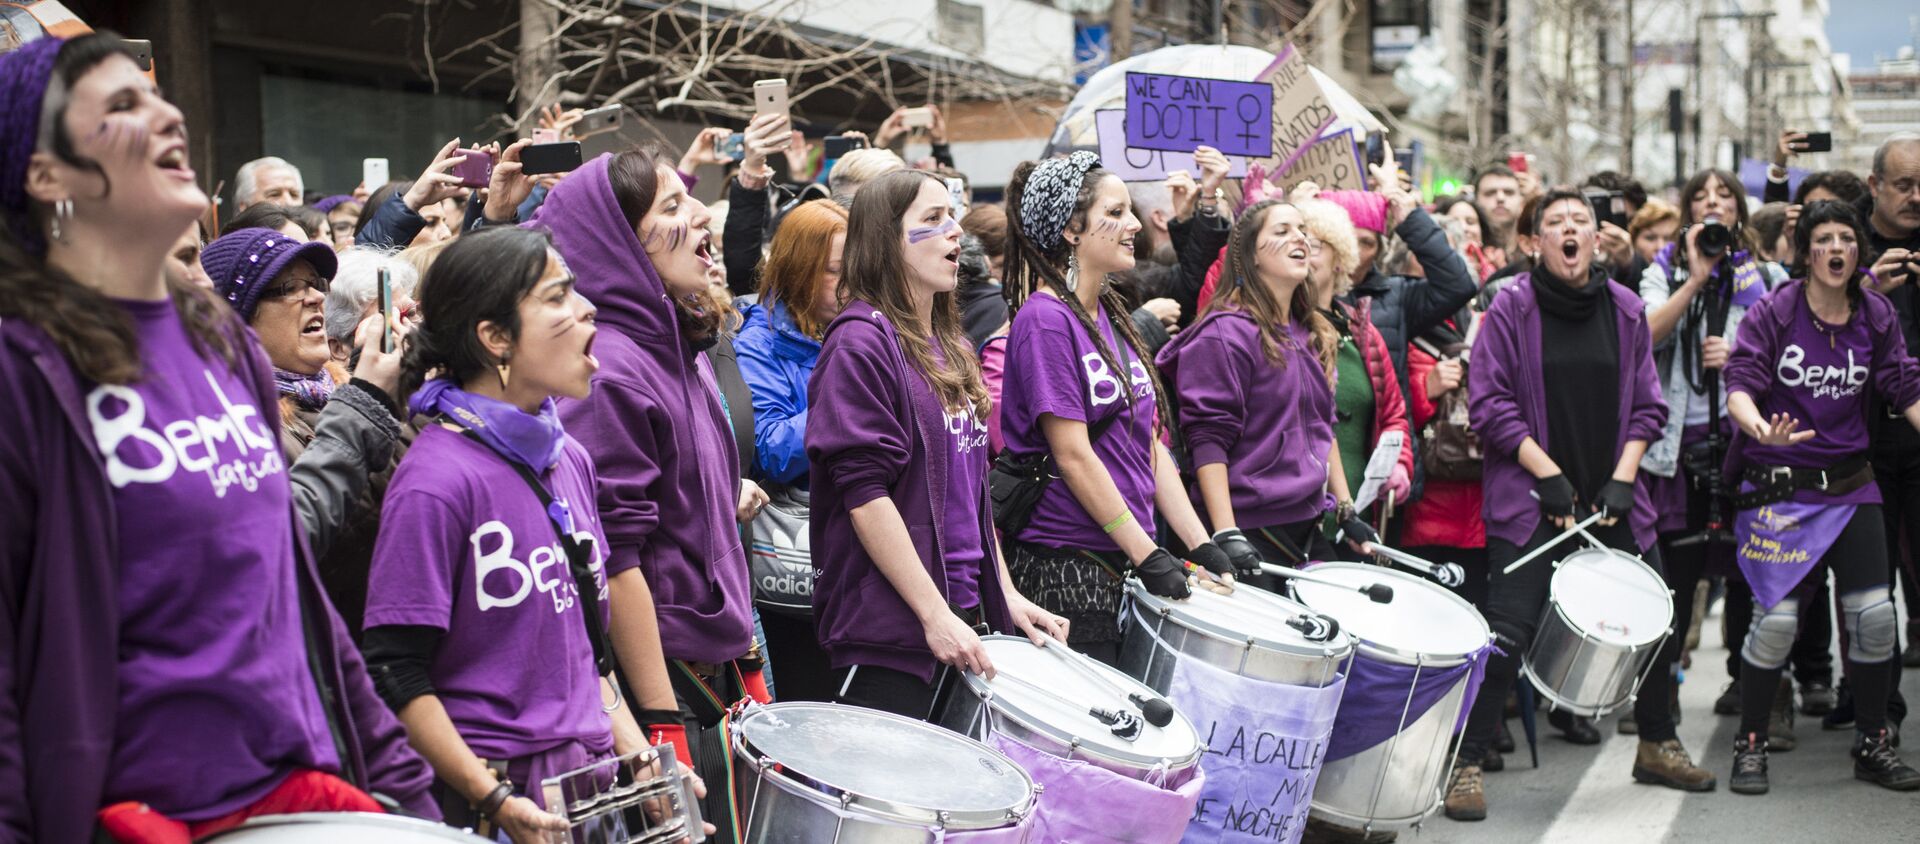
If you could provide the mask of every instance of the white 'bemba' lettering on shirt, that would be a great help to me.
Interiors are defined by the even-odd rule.
[[[1806,351],[1797,344],[1789,344],[1783,351],[1776,367],[1776,376],[1781,384],[1788,387],[1807,387],[1814,398],[1826,397],[1838,400],[1858,394],[1866,384],[1870,374],[1868,367],[1856,363],[1853,349],[1847,349],[1847,366],[1803,366]]]
[[[1088,384],[1089,398],[1092,406],[1096,408],[1111,404],[1121,398],[1123,388],[1098,352],[1090,352],[1083,356],[1082,361]],[[1133,389],[1135,398],[1152,398],[1152,382],[1143,362],[1139,360],[1129,360],[1129,384]]]
[[[966,410],[959,412],[943,412],[943,418],[948,432],[953,439],[956,453],[965,454],[977,448],[985,447],[988,439],[986,426],[978,417],[973,406],[970,402]]]
[[[220,417],[201,416],[164,423],[158,432],[148,427],[147,412],[143,397],[136,390],[120,385],[99,385],[87,395],[86,408],[96,444],[103,454],[110,483],[118,489],[133,483],[157,484],[168,481],[181,469],[206,475],[217,497],[223,497],[235,483],[248,493],[257,490],[261,479],[284,471],[284,462],[275,438],[266,429],[255,406],[231,401],[210,370],[203,373],[210,389],[223,408]],[[118,450],[129,440],[147,447],[153,459],[144,466],[127,462],[139,457],[123,457]],[[223,463],[220,447],[229,444],[237,454]],[[107,404],[111,398],[124,406],[109,417]]]
[[[555,614],[563,613],[576,604],[578,591],[569,571],[565,553],[558,542],[532,548],[524,563],[514,557],[515,542],[511,529],[498,519],[481,524],[470,536],[475,566],[475,598],[480,611],[519,606],[535,589],[550,597]],[[591,532],[575,532],[573,540],[587,544],[592,550],[589,563],[603,600],[607,597],[603,562]],[[501,571],[512,573],[514,585],[510,594],[497,595],[488,588],[488,576]]]

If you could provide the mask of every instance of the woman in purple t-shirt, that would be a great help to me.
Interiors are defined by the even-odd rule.
[[[1234,564],[1211,540],[1193,507],[1162,437],[1170,426],[1153,362],[1107,275],[1134,267],[1133,240],[1140,228],[1123,181],[1101,168],[1095,155],[1083,151],[1068,157],[1020,164],[1007,190],[1009,245],[1004,265],[1006,292],[1015,311],[1007,345],[1001,422],[1007,460],[1045,460],[1044,470],[1060,480],[1047,484],[1026,525],[1003,538],[1012,541],[1009,563],[1015,585],[1041,605],[1073,622],[1072,647],[1110,664],[1117,662],[1121,634],[1118,613],[1126,575],[1136,574],[1153,594],[1179,599],[1189,595],[1186,567],[1155,536],[1156,507],[1195,562],[1217,575],[1231,572]]]
[[[416,812],[438,816],[426,789],[431,777],[374,691],[299,539],[287,469],[275,436],[279,419],[268,361],[239,318],[205,289],[168,280],[166,257],[208,202],[191,169],[184,120],[114,35],[38,39],[0,56],[0,524],[1,619],[0,675],[7,686],[0,725],[0,839],[63,842],[201,836],[271,811],[379,810],[363,790],[385,792]]]
[[[1068,622],[1028,602],[1010,582],[991,524],[986,487],[986,391],[955,305],[960,234],[943,182],[923,171],[900,171],[863,186],[850,213],[840,296],[846,307],[828,327],[809,391],[811,406],[806,432],[812,495],[812,544],[818,577],[813,595],[820,640],[836,672],[837,700],[924,719],[930,716],[943,665],[991,677],[994,670],[977,630],[1023,631],[1038,644],[1048,635],[1065,640]]]
[[[1767,745],[1770,704],[1797,632],[1801,605],[1825,579],[1821,563],[1832,569],[1849,639],[1846,655],[1854,688],[1856,737],[1852,749],[1856,777],[1896,790],[1920,790],[1920,773],[1896,757],[1885,719],[1899,624],[1890,589],[1880,491],[1869,465],[1869,415],[1875,399],[1901,409],[1906,421],[1920,429],[1920,368],[1908,353],[1890,300],[1866,286],[1859,250],[1869,241],[1860,216],[1848,204],[1828,200],[1807,205],[1794,232],[1801,280],[1788,281],[1749,311],[1727,369],[1727,411],[1737,427],[1728,473],[1741,481],[1734,522],[1737,560],[1763,613],[1754,620],[1742,649],[1742,714],[1730,788],[1740,794],[1767,792]]]

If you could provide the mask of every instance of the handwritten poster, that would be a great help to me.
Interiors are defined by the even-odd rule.
[[[1102,166],[1126,182],[1160,182],[1173,172],[1183,170],[1198,179],[1200,172],[1192,153],[1128,148],[1126,140],[1126,113],[1119,109],[1096,111],[1095,122]],[[1244,178],[1250,158],[1228,154],[1229,178]]]
[[[1318,141],[1310,146],[1294,159],[1290,167],[1271,180],[1288,191],[1303,181],[1312,181],[1324,189],[1367,190],[1359,144],[1355,143],[1351,132],[1340,131]]]
[[[1275,87],[1263,82],[1246,82],[1150,73],[1128,72],[1125,81],[1125,100],[1127,145],[1132,148],[1190,152],[1200,146],[1208,146],[1230,155],[1265,157],[1273,155]]]
[[[1303,55],[1290,42],[1280,52],[1273,63],[1256,76],[1256,80],[1269,83],[1273,92],[1272,115],[1272,155],[1262,162],[1271,173],[1283,173],[1335,121],[1336,116],[1324,93],[1312,76]]]
[[[1201,766],[1207,778],[1182,841],[1186,844],[1241,844],[1245,842],[1298,842],[1305,828],[1315,784],[1322,767],[1345,684],[1344,675],[1327,687],[1315,688],[1272,683],[1235,675],[1190,658],[1177,661],[1166,697],[1193,722],[1204,744]]]

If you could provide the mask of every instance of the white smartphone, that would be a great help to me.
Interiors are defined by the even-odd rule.
[[[755,114],[781,114],[791,118],[789,105],[787,80],[782,79],[757,80],[754,84]]]
[[[363,172],[362,183],[369,192],[376,190],[390,181],[388,159],[382,158],[368,158],[363,160]]]
[[[927,107],[906,108],[901,116],[904,127],[911,129],[919,128],[923,129],[932,127],[933,119],[931,109]]]

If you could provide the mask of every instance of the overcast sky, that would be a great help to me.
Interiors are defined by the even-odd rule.
[[[1911,22],[1903,16],[1889,14],[1890,8],[1898,8],[1903,3],[1898,1],[1884,5],[1876,0],[1832,0],[1827,31],[1832,50],[1837,53],[1850,53],[1854,69],[1872,68],[1876,53],[1890,59],[1900,46],[1913,43]]]

